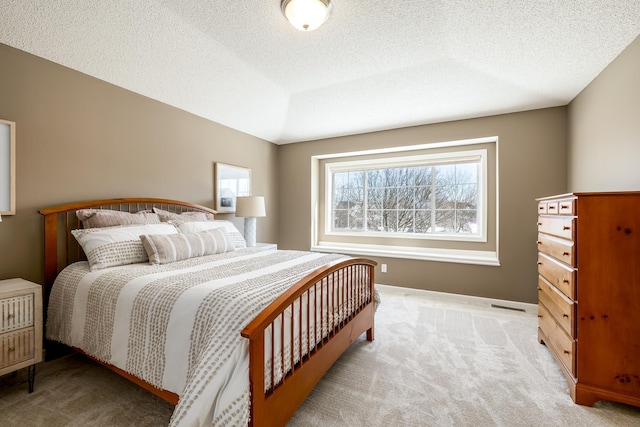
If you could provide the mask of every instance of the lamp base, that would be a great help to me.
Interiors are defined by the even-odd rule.
[[[256,234],[257,236],[256,218],[250,217],[244,217],[244,236],[248,247],[256,247]]]

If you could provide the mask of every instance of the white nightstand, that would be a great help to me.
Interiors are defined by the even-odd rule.
[[[28,366],[29,392],[33,391],[35,376],[35,364],[41,362],[43,358],[42,343],[42,287],[38,284],[16,278],[17,279],[0,280],[0,375],[10,373]]]

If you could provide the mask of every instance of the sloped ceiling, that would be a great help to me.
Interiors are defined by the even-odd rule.
[[[0,42],[247,133],[279,144],[562,105],[566,105],[640,34],[640,0],[518,1],[510,0],[334,0],[331,18],[315,32],[302,33],[290,26],[280,12],[280,0],[40,0],[0,0]]]

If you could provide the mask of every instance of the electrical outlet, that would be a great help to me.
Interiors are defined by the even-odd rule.
[[[382,273],[386,273],[387,271],[387,264],[381,264],[381,271]]]

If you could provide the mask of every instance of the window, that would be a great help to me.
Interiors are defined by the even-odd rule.
[[[312,250],[365,255],[459,262],[498,266],[497,211],[497,137],[447,142],[361,152],[316,156],[312,158]]]
[[[466,236],[481,237],[483,229],[478,227],[478,208],[481,204],[480,198],[482,185],[481,164],[483,153],[472,154],[464,153],[453,156],[413,156],[393,161],[368,161],[327,164],[328,194],[332,198],[327,202],[331,233],[357,232],[397,235],[410,234],[426,237],[435,235]]]

